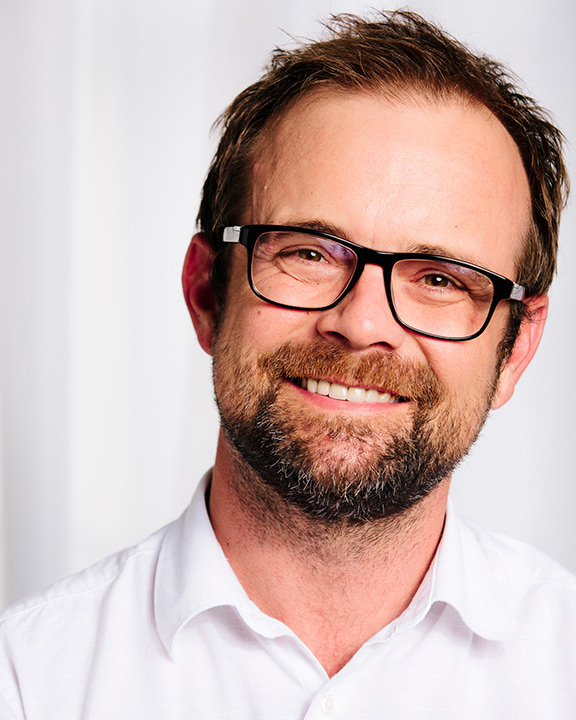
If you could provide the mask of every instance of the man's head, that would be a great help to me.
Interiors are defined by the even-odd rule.
[[[312,516],[326,520],[361,523],[410,508],[449,476],[478,434],[489,409],[505,403],[538,345],[543,322],[510,321],[512,301],[499,303],[484,333],[464,343],[427,337],[395,322],[384,287],[382,268],[368,263],[353,289],[338,304],[315,312],[273,306],[255,295],[247,284],[245,248],[234,246],[227,256],[223,251],[218,226],[248,224],[296,226],[323,230],[350,243],[382,252],[435,254],[465,261],[526,284],[534,317],[543,321],[547,304],[541,294],[549,285],[554,266],[563,174],[558,133],[527,98],[518,99],[497,67],[475,57],[415,16],[401,13],[372,24],[349,18],[338,21],[339,36],[277,58],[267,76],[232,103],[222,143],[207,180],[200,216],[203,233],[193,243],[185,271],[186,296],[203,348],[213,353],[216,394],[228,443],[265,486]],[[457,277],[437,276],[437,265],[421,266],[410,288],[423,287],[444,317],[448,300],[457,313],[462,304],[453,297],[462,282]],[[285,248],[267,268],[275,273],[294,253],[301,262],[330,267],[316,246],[305,243]],[[296,293],[303,276],[288,269],[281,280]],[[215,302],[207,279],[214,249],[216,270],[211,272],[219,302]],[[428,313],[426,294],[421,301],[422,313]],[[416,313],[414,324],[430,322]]]
[[[277,50],[264,76],[240,94],[222,116],[223,136],[206,180],[198,218],[200,230],[211,240],[216,255],[213,276],[218,301],[224,300],[227,275],[227,248],[218,243],[221,227],[242,224],[251,195],[251,169],[257,154],[277,121],[289,107],[309,93],[330,89],[346,94],[352,92],[376,92],[392,99],[408,96],[425,97],[432,101],[455,97],[471,103],[483,105],[499,119],[518,147],[529,182],[532,207],[532,221],[518,265],[516,280],[527,288],[527,296],[547,293],[555,272],[560,213],[565,201],[567,181],[561,149],[561,135],[535,101],[521,92],[515,80],[503,66],[484,56],[473,53],[453,38],[414,13],[400,11],[380,15],[369,21],[350,15],[337,16],[327,25],[328,37],[322,41],[305,44],[293,50]]]

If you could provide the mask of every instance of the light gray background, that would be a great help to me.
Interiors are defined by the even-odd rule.
[[[212,121],[237,92],[256,78],[272,46],[291,42],[289,36],[317,35],[318,19],[339,11],[362,12],[368,6],[352,0],[175,0],[168,2],[145,0],[4,0],[0,7],[0,323],[0,488],[2,505],[0,547],[0,604],[10,602],[141,538],[182,512],[200,475],[211,465],[217,432],[208,358],[198,349],[180,292],[180,267],[194,224],[200,188],[215,141],[208,136]],[[456,474],[454,495],[462,512],[487,526],[527,539],[576,572],[573,408],[576,403],[574,319],[575,213],[568,211],[563,222],[558,281],[552,293],[552,311],[541,348],[509,405],[494,414],[470,457]],[[411,6],[443,24],[460,39],[508,63],[521,76],[532,93],[552,111],[568,138],[575,139],[576,4],[570,0],[420,0]]]

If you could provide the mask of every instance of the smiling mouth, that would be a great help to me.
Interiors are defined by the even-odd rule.
[[[380,392],[375,389],[367,389],[355,386],[347,386],[339,383],[309,378],[297,378],[293,382],[304,389],[311,393],[326,396],[338,400],[343,400],[356,403],[367,403],[371,404],[380,403],[394,403],[407,402],[407,398],[402,397],[388,392]]]

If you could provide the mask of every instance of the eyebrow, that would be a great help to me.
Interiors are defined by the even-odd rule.
[[[441,256],[450,259],[459,260],[480,267],[484,267],[476,258],[461,254],[455,254],[444,246],[424,243],[411,243],[406,247],[406,252],[420,253]]]
[[[291,221],[283,224],[290,226],[326,233],[334,236],[338,238],[354,242],[354,241],[344,229],[339,226],[327,223],[318,219],[309,220]]]
[[[425,243],[412,242],[401,252],[435,255],[451,259],[462,261],[480,267],[484,266],[475,258],[464,255],[456,254],[445,247],[441,245]],[[290,221],[282,224],[294,227],[299,227],[310,230],[322,232],[361,245],[341,227],[318,219],[300,220]]]

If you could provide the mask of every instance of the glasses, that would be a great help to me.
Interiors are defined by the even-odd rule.
[[[461,260],[425,253],[396,253],[373,250],[326,233],[306,228],[270,225],[246,225],[223,228],[223,242],[244,244],[248,253],[248,281],[253,292],[264,301],[280,307],[305,310],[327,310],[338,304],[354,287],[367,264],[379,265],[383,271],[385,289],[390,309],[396,321],[405,328],[428,337],[456,341],[469,340],[478,336],[485,330],[500,300],[523,301],[525,294],[524,287],[500,275]]]

